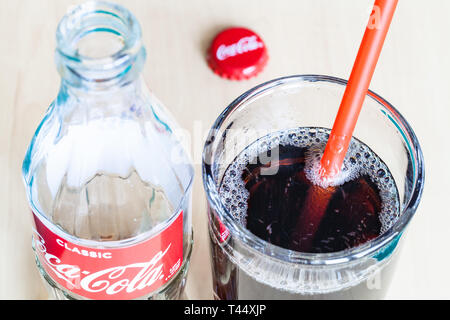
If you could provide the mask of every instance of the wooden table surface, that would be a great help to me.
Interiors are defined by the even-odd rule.
[[[148,57],[143,73],[150,88],[173,113],[182,127],[192,132],[195,127],[205,133],[225,106],[241,93],[259,83],[280,76],[296,74],[324,74],[348,78],[372,5],[372,0],[230,0],[224,1],[202,0],[124,0],[119,2],[134,12],[141,24]],[[448,253],[450,226],[450,213],[443,203],[448,196],[450,150],[447,131],[450,123],[450,37],[450,0],[401,0],[371,86],[400,110],[413,127],[422,145],[426,166],[426,187],[421,205],[409,228],[396,273],[387,298],[410,299],[450,298],[448,268],[450,261]],[[60,80],[54,64],[55,32],[57,24],[69,6],[81,2],[72,0],[0,0],[0,176],[4,180],[0,185],[0,299],[44,299],[48,297],[38,275],[31,247],[31,218],[21,177],[21,165],[29,142],[47,107],[56,96]],[[258,32],[266,42],[271,57],[267,67],[257,78],[240,82],[227,81],[212,73],[205,61],[205,52],[214,35],[223,28],[236,25],[245,26]],[[212,298],[208,240],[206,230],[206,205],[201,179],[200,157],[203,145],[203,139],[195,139],[190,151],[195,162],[196,176],[194,188],[193,215],[195,242],[187,288],[188,298],[207,299]]]

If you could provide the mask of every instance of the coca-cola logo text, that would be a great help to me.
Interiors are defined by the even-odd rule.
[[[105,249],[97,249],[73,244],[69,240],[64,240],[51,231],[35,216],[36,227],[33,234],[33,246],[42,266],[49,276],[62,286],[78,295],[93,299],[131,299],[143,296],[153,291],[171,279],[181,267],[183,258],[182,239],[182,212],[178,218],[167,228],[157,235],[148,240],[133,246],[123,248]]]
[[[254,36],[243,37],[237,42],[230,45],[225,45],[223,44],[218,47],[216,54],[217,59],[221,61],[226,60],[227,58],[242,54],[247,52],[256,50],[263,47],[265,45],[258,40],[257,36],[253,35]]]

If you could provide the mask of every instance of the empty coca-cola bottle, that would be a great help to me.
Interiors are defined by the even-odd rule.
[[[191,204],[191,188],[193,177],[193,168],[188,156],[177,138],[177,126],[159,101],[147,89],[140,75],[146,56],[141,40],[141,29],[135,17],[123,7],[105,2],[88,2],[74,8],[60,22],[57,32],[56,64],[62,79],[59,94],[47,111],[32,140],[23,164],[23,174],[34,223],[32,242],[37,265],[52,295],[59,299],[175,299],[180,297],[184,288],[192,245]]]

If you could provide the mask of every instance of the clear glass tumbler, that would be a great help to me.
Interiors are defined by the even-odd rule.
[[[331,128],[345,89],[346,81],[334,77],[315,75],[301,75],[281,78],[263,84],[246,92],[229,105],[214,123],[206,142],[203,157],[203,180],[207,196],[214,293],[216,299],[379,299],[384,297],[392,277],[400,241],[419,204],[424,185],[424,164],[420,145],[411,127],[397,110],[379,95],[369,91],[353,136],[370,147],[383,161],[389,169],[398,189],[400,205],[399,215],[394,224],[377,238],[357,247],[333,253],[302,253],[275,246],[255,236],[233,217],[233,213],[227,210],[219,195],[219,190],[225,171],[238,154],[254,141],[271,133],[303,127]]]

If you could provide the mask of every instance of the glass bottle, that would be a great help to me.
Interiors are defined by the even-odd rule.
[[[61,85],[58,95],[47,111],[32,140],[23,163],[23,175],[28,198],[34,217],[33,244],[37,265],[52,295],[59,299],[177,299],[183,293],[192,245],[191,196],[193,169],[189,157],[176,137],[178,127],[165,108],[147,88],[141,75],[146,55],[145,49],[141,42],[141,29],[135,17],[123,7],[105,2],[87,2],[71,10],[61,21],[57,30],[56,64],[61,77]]]

